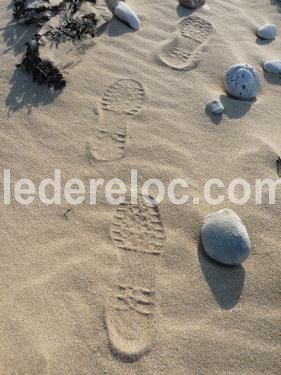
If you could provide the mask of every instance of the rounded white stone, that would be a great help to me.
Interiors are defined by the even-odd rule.
[[[281,78],[281,61],[279,60],[272,60],[264,63],[263,67],[266,72],[271,73]]]
[[[114,10],[114,13],[116,17],[130,26],[131,28],[135,30],[139,30],[141,25],[139,19],[135,13],[125,2],[121,1],[120,1]]]
[[[220,263],[231,266],[236,266],[241,264],[250,254],[250,240],[246,228],[237,214],[233,210],[225,209],[220,211],[213,213],[205,218],[201,233],[201,238],[204,250],[209,257]]]
[[[241,99],[247,100],[251,99],[255,97],[259,89],[260,85],[260,81],[259,76],[257,72],[251,65],[247,64],[237,64],[230,67],[225,76],[224,82],[227,93],[232,96]]]
[[[224,111],[224,107],[220,102],[216,100],[213,100],[208,102],[206,107],[208,111],[212,112],[214,114],[222,114]]]
[[[266,24],[262,26],[257,30],[257,36],[262,39],[267,40],[273,40],[276,38],[277,32],[277,27],[273,24]]]

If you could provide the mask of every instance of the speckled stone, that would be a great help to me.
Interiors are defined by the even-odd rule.
[[[281,61],[279,60],[272,60],[265,62],[263,66],[263,69],[267,72],[277,76],[277,77],[281,78]]]
[[[115,16],[125,23],[129,25],[132,29],[137,30],[139,30],[141,25],[138,17],[135,13],[125,2],[122,1],[121,0],[115,8],[114,11]]]
[[[206,217],[201,232],[201,238],[204,250],[209,257],[220,263],[231,266],[236,266],[241,264],[250,254],[250,240],[246,229],[240,218],[234,211],[227,209],[223,209],[223,210],[213,213]]]
[[[260,81],[259,76],[257,72],[251,65],[247,64],[237,64],[230,67],[227,72],[224,80],[225,88],[228,94],[236,98],[247,100],[251,99],[255,97],[260,87]]]
[[[179,3],[183,6],[191,9],[195,9],[201,6],[205,3],[205,0],[179,0]]]
[[[210,112],[214,114],[222,114],[224,111],[224,107],[220,102],[216,100],[212,100],[207,103],[206,109]]]
[[[276,38],[277,32],[277,27],[273,24],[266,24],[262,26],[257,30],[257,36],[262,39],[265,40],[273,40]]]

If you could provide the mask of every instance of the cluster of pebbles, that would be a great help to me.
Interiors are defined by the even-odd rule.
[[[249,256],[251,247],[249,237],[246,228],[237,214],[231,210],[226,209],[214,213],[206,217],[201,232],[201,239],[203,247],[207,255],[214,260],[225,265],[232,266],[240,265]],[[226,92],[232,97],[243,100],[250,100],[257,96],[260,86],[260,79],[257,70],[252,66],[248,64],[237,64],[230,67],[225,75],[224,84]],[[278,30],[274,24],[265,24],[257,29],[256,34],[258,39],[269,42],[275,40]],[[263,67],[264,71],[281,79],[281,60],[271,60],[264,62]],[[224,111],[223,105],[217,100],[212,100],[207,103],[207,110],[216,115],[221,115]],[[186,1],[180,0],[181,4]]]
[[[231,210],[227,209],[213,213],[206,217],[201,232],[201,239],[204,250],[209,257],[218,262],[228,266],[236,266],[241,264],[249,256],[251,247],[249,237],[246,228],[237,214]],[[243,100],[250,100],[255,98],[260,88],[260,79],[257,70],[252,66],[248,64],[237,64],[230,67],[225,75],[224,84],[226,92],[232,97]],[[270,42],[276,39],[278,31],[277,27],[273,24],[265,24],[257,29],[256,33],[258,40]],[[271,60],[264,62],[263,67],[264,71],[281,79],[281,60]],[[216,115],[221,115],[224,111],[223,105],[217,100],[212,100],[208,102],[206,107],[208,111]],[[180,0],[181,3],[186,1]]]
[[[226,74],[224,82],[227,93],[232,97],[244,100],[249,100],[254,98],[258,93],[260,86],[260,81],[258,73],[253,67],[248,64],[237,64],[230,67]],[[113,12],[115,16],[135,30],[139,30],[141,26],[141,22],[135,12],[123,1],[119,1],[113,9]],[[257,29],[257,35],[260,39],[267,40],[274,40],[277,35],[277,29],[275,25],[271,24],[266,24]],[[265,63],[263,67],[266,72],[274,74],[279,77],[281,77],[281,61],[273,60]],[[223,104],[216,100],[208,101],[207,110],[215,114],[222,114],[224,110]],[[195,9],[205,4],[205,0],[178,0],[181,5],[190,9]]]
[[[231,97],[243,100],[250,100],[255,98],[260,88],[260,79],[257,70],[252,66],[248,64],[235,64],[229,68],[225,75],[224,82],[225,90]],[[273,24],[265,24],[257,29],[256,35],[260,40],[269,41],[273,41],[277,35],[277,27]],[[273,75],[281,79],[281,60],[271,60],[264,63],[263,66],[264,71]],[[213,114],[221,115],[224,111],[223,105],[218,100],[212,100],[207,103],[206,109]]]
[[[238,266],[248,258],[251,246],[249,236],[246,228],[237,214],[233,210],[225,209],[220,211],[213,213],[206,217],[201,232],[201,239],[204,251],[213,260],[227,266]],[[237,64],[230,67],[225,76],[224,83],[226,91],[230,96],[244,100],[249,100],[256,96],[260,87],[260,81],[258,72],[253,67],[248,64]],[[270,40],[275,38],[277,34],[277,29],[272,25],[267,25],[258,30],[257,35],[263,39]],[[224,111],[224,107],[220,101],[216,100],[212,100],[207,103],[207,110],[216,115],[221,115]],[[179,0],[180,4],[189,8],[194,9],[204,4],[206,0]],[[277,74],[278,69],[281,69],[281,62],[272,61],[264,64],[264,70]]]
[[[237,266],[247,259],[250,253],[250,240],[246,228],[237,214],[233,210],[225,209],[220,211],[213,213],[205,218],[201,233],[201,241],[206,254],[215,261],[228,266]],[[255,69],[247,64],[235,65],[228,70],[225,79],[225,86],[228,93],[233,96],[240,99],[250,99],[256,95],[260,85],[259,76]],[[113,14],[136,30],[140,29],[140,22],[135,14],[126,4],[121,1],[115,9]],[[203,5],[206,0],[179,0],[179,3],[187,8],[194,9]],[[214,100],[209,102],[207,106],[212,113],[221,114],[224,112],[224,106],[218,101]]]

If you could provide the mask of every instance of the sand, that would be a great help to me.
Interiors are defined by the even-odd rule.
[[[280,191],[277,205],[255,205],[254,198],[241,207],[226,201],[215,208],[203,201],[198,205],[175,206],[166,199],[160,206],[148,209],[143,204],[138,209],[146,214],[139,224],[134,222],[133,208],[127,205],[117,209],[108,204],[101,193],[97,206],[91,207],[86,203],[70,209],[68,204],[45,206],[38,201],[25,208],[14,201],[7,207],[0,198],[1,225],[0,270],[0,375],[73,374],[77,375],[126,374],[204,375],[209,374],[252,375],[281,373],[280,342],[280,263]],[[257,40],[254,30],[266,23],[274,23],[281,30],[281,7],[268,0],[209,0],[204,7],[192,12],[194,30],[200,23],[202,32],[192,41],[182,35],[191,31],[181,27],[191,12],[179,6],[175,0],[127,0],[142,20],[142,30],[134,32],[116,19],[109,22],[106,30],[78,55],[77,49],[68,53],[70,64],[65,66],[67,85],[63,92],[52,93],[45,87],[33,83],[28,75],[14,68],[32,31],[20,25],[1,31],[1,63],[0,83],[1,139],[0,157],[1,169],[11,168],[12,179],[29,178],[38,184],[43,177],[52,177],[54,168],[62,169],[63,181],[77,177],[86,182],[91,178],[122,178],[129,186],[131,169],[138,169],[140,183],[151,177],[158,178],[167,185],[172,178],[189,178],[192,191],[202,197],[202,187],[208,178],[220,178],[227,184],[238,176],[252,182],[257,178],[277,178],[276,160],[281,148],[280,105],[280,81],[262,73],[262,65],[265,60],[280,59],[280,37],[270,44]],[[199,245],[199,234],[205,215],[226,207],[235,209],[247,228],[252,244],[252,254],[240,268],[225,268],[208,260]],[[262,88],[255,102],[242,102],[227,97],[223,88],[223,76],[228,67],[236,63],[250,63],[260,72]],[[206,102],[219,98],[225,107],[224,116],[210,118],[205,112]],[[11,1],[0,0],[0,25],[11,22]],[[115,304],[134,295],[129,310],[115,309]],[[129,231],[129,245],[114,231],[115,226]],[[145,233],[160,234],[157,244],[141,234],[141,225]],[[197,57],[186,54],[196,50]],[[126,251],[131,246],[140,251]],[[134,230],[140,239],[135,241]],[[107,105],[115,107],[107,112]]]

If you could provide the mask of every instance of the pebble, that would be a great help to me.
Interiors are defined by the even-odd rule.
[[[251,99],[255,97],[259,89],[260,85],[260,81],[258,73],[251,65],[247,64],[237,64],[230,67],[227,72],[224,80],[225,88],[228,94],[236,98],[247,100]]]
[[[281,61],[279,60],[272,60],[264,63],[263,68],[266,72],[271,73],[281,78]]]
[[[211,214],[205,218],[201,233],[201,238],[204,250],[209,257],[218,262],[230,266],[236,266],[241,264],[250,254],[250,240],[246,228],[237,214],[233,211],[229,209],[224,209]]]
[[[209,111],[214,114],[222,114],[224,111],[224,107],[220,102],[216,100],[213,100],[208,102],[206,107],[208,111]]]
[[[205,3],[205,0],[179,0],[179,3],[183,6],[191,9],[195,9],[201,6]]]
[[[115,16],[125,23],[129,25],[132,29],[137,30],[139,30],[141,25],[138,17],[135,13],[125,2],[122,1],[121,0],[115,8],[114,11]]]
[[[257,30],[257,36],[262,39],[265,40],[273,40],[276,38],[277,32],[277,27],[273,24],[266,24],[262,26]]]

